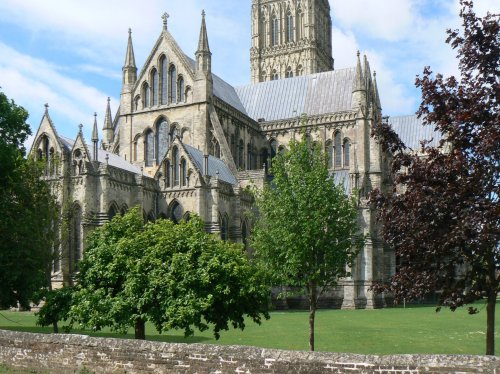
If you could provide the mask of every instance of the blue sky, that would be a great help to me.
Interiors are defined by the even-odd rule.
[[[193,56],[197,46],[202,9],[206,10],[208,34],[213,57],[212,70],[228,82],[235,86],[249,83],[250,13],[251,0],[148,0],[139,3],[131,0],[0,0],[0,86],[7,95],[30,112],[29,122],[35,132],[42,117],[45,103],[49,103],[51,116],[61,134],[74,138],[81,122],[84,126],[84,133],[89,137],[93,121],[93,113],[97,112],[100,126],[102,126],[107,96],[111,97],[113,113],[117,110],[121,83],[121,70],[124,60],[129,26],[132,30],[136,61],[140,70],[162,30],[161,14],[169,12],[169,30],[186,54]],[[336,68],[354,66],[358,49],[369,58],[372,69],[376,70],[384,115],[410,114],[415,112],[420,102],[419,92],[414,86],[415,76],[422,72],[424,66],[430,65],[434,71],[448,75],[457,73],[455,53],[445,42],[447,28],[459,28],[459,0],[330,0],[333,22],[333,53]],[[477,15],[500,12],[500,0],[474,0]]]

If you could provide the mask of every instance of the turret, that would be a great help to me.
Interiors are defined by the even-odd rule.
[[[123,75],[123,87],[122,92],[129,91],[137,81],[137,70],[134,53],[132,41],[132,32],[129,28],[129,33],[128,42],[125,61],[124,65],[122,69]]]
[[[111,113],[110,103],[110,99],[108,96],[107,103],[106,114],[105,114],[103,130],[103,139],[104,149],[110,150],[109,149],[109,145],[113,142],[114,136],[114,131]]]
[[[94,113],[94,122],[92,134],[93,152],[93,159],[94,161],[98,161],[98,143],[99,139],[98,137],[97,118],[97,113]]]
[[[194,101],[203,102],[209,101],[213,90],[213,83],[211,69],[211,54],[209,46],[205,17],[205,11],[202,11],[202,19],[199,39],[198,48],[195,54],[196,59],[195,82],[193,93],[194,93]]]
[[[352,109],[359,109],[366,104],[366,82],[363,75],[360,58],[360,53],[358,50],[357,55],[357,63],[355,75],[355,78],[352,95]]]
[[[197,68],[197,73],[202,72],[207,76],[211,73],[211,54],[209,46],[206,26],[205,17],[205,11],[202,11],[202,20],[199,39],[198,48],[195,55],[196,55]]]

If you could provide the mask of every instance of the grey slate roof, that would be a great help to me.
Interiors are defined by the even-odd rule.
[[[310,116],[351,110],[352,94],[355,75],[355,68],[347,68],[304,76],[265,82],[238,87],[234,88],[248,115],[255,120],[262,119],[266,121],[271,121],[296,117],[303,113]]]
[[[213,156],[209,156],[208,161],[208,175],[211,177],[216,177],[218,171],[218,178],[223,181],[230,184],[235,185],[237,184],[237,180],[228,167],[223,161]],[[199,171],[203,172],[203,168],[204,158],[203,152],[195,148],[185,144],[183,144],[185,149],[189,154],[192,160],[196,165]]]
[[[108,161],[109,165],[126,171],[132,172],[136,174],[141,174],[141,169],[138,167],[132,164],[120,156],[105,150],[98,149],[98,162],[105,163],[106,161],[106,155],[110,155]],[[75,141],[63,136],[59,136],[59,139],[65,148],[70,152],[73,148]],[[88,150],[91,151],[91,149]]]
[[[225,102],[241,112],[247,115],[245,108],[242,104],[235,90],[235,88],[218,76],[212,73],[213,83],[213,91],[214,95]],[[184,56],[191,65],[194,72],[196,69],[196,62],[192,58],[185,54]]]
[[[432,125],[424,125],[422,119],[420,119],[415,115],[408,115],[406,116],[397,116],[389,117],[388,122],[399,136],[406,146],[414,150],[419,150],[420,146],[420,141],[425,140],[432,140],[429,146],[438,146],[439,142],[442,138],[442,134],[436,131]]]

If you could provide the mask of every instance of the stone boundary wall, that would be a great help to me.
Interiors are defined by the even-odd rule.
[[[427,355],[409,355],[375,356],[336,353],[287,351],[238,346],[223,346],[196,344],[172,344],[159,342],[97,338],[79,335],[45,334],[24,333],[0,330],[0,362],[10,367],[35,369],[39,372],[59,374],[78,373],[85,368],[86,372],[107,373],[209,373],[217,374],[236,373],[246,374],[265,373],[385,373],[389,374],[418,373],[477,373],[500,374],[500,359],[495,356]]]

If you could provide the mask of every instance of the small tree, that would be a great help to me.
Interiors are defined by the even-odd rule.
[[[339,279],[349,275],[348,269],[352,264],[363,241],[358,237],[358,213],[355,200],[346,196],[346,192],[343,185],[337,185],[329,174],[325,157],[319,145],[313,147],[305,137],[300,141],[290,142],[290,149],[283,154],[279,154],[272,161],[273,180],[260,191],[255,191],[259,215],[252,239],[252,243],[256,256],[268,270],[274,284],[305,288],[307,293],[310,309],[309,320],[309,340],[310,350],[314,351],[314,325],[318,299],[327,288],[335,286]]]
[[[235,328],[245,328],[244,315],[248,316],[255,322],[260,323],[262,317],[268,318],[268,288],[262,285],[258,270],[251,265],[238,245],[224,242],[205,232],[203,222],[197,217],[177,225],[168,219],[144,225],[138,209],[133,209],[123,217],[117,216],[111,222],[96,230],[89,236],[86,251],[82,260],[70,314],[74,321],[97,330],[109,325],[115,331],[125,332],[130,327],[135,327],[135,339],[145,339],[145,321],[151,321],[160,333],[172,329],[183,329],[186,335],[192,335],[194,327],[202,331],[212,327],[215,337],[219,338],[221,330],[227,330],[230,324]]]
[[[42,178],[45,165],[26,158],[23,143],[31,132],[26,122],[28,114],[23,108],[8,100],[4,93],[0,92],[0,248],[0,308],[17,307],[28,308],[40,289],[49,283],[48,275],[52,261],[52,248],[54,241],[56,228],[54,224],[58,215],[57,205],[48,185]]]
[[[389,290],[397,300],[422,298],[433,291],[439,291],[439,305],[454,309],[481,299],[487,299],[487,319],[486,354],[494,355],[494,335],[495,305],[499,287],[500,241],[500,63],[500,17],[489,14],[483,19],[476,17],[471,1],[462,1],[463,32],[448,30],[448,43],[457,50],[461,75],[460,82],[454,76],[445,79],[439,74],[434,77],[430,69],[426,68],[422,77],[417,77],[416,85],[421,88],[423,100],[418,113],[427,125],[434,126],[445,137],[438,147],[422,146],[423,157],[409,152],[388,124],[375,128],[374,135],[380,140],[383,147],[394,154],[392,165],[394,184],[390,194],[384,195],[375,190],[371,200],[379,206],[383,238],[394,247],[400,260],[399,269],[388,285],[378,287],[379,291]],[[477,309],[471,306],[470,313],[478,313]]]

